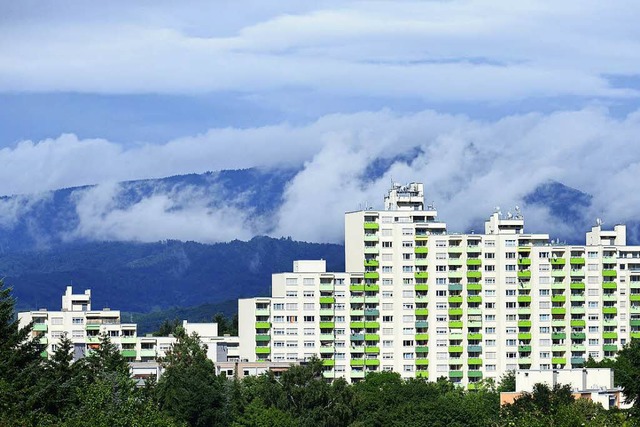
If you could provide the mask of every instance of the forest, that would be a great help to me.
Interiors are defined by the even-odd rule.
[[[477,390],[467,391],[442,378],[432,381],[421,379],[403,379],[396,373],[373,373],[354,385],[339,379],[329,384],[322,378],[322,365],[318,359],[291,368],[278,376],[268,374],[240,379],[216,375],[213,362],[206,357],[206,350],[196,335],[189,336],[177,328],[178,341],[161,361],[165,371],[158,381],[148,381],[140,388],[130,376],[128,364],[108,337],[102,337],[100,347],[84,358],[74,362],[71,355],[72,343],[65,337],[56,352],[47,359],[41,357],[39,343],[32,337],[30,325],[21,328],[15,316],[15,302],[10,289],[0,283],[0,426],[65,426],[69,427],[134,426],[328,426],[440,426],[444,427],[471,426],[635,426],[640,416],[637,404],[640,393],[640,343],[634,340],[620,351],[616,360],[603,363],[614,369],[616,381],[635,404],[630,410],[606,410],[600,405],[584,399],[574,399],[568,386],[548,387],[539,383],[531,393],[525,393],[511,405],[499,406],[499,391],[512,391],[515,385],[513,373],[505,375],[498,384],[485,382]]]

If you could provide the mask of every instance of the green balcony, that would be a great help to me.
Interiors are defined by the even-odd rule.
[[[615,282],[609,281],[611,282],[603,282],[602,284],[602,288],[605,289],[613,289],[613,290],[617,289],[617,283]]]
[[[571,257],[570,260],[570,264],[575,265],[584,265],[585,263],[585,258],[579,257]]]
[[[329,292],[333,292],[334,290],[334,284],[332,283],[320,283],[319,286],[319,290],[322,291]]]
[[[519,258],[517,262],[519,264],[517,265],[527,266],[531,265],[531,259],[526,257],[521,257],[523,258]]]
[[[559,265],[564,266],[566,263],[566,259],[562,258],[550,258],[550,261],[551,265]]]
[[[586,339],[586,334],[581,332],[572,332],[570,336],[572,340],[582,340]]]
[[[34,323],[33,326],[32,330],[38,332],[46,332],[48,329],[48,325],[45,323]],[[99,325],[97,325],[98,327],[99,330]]]
[[[375,255],[379,254],[379,250],[378,246],[365,246],[364,249],[364,254]]]
[[[93,335],[91,336],[87,336],[86,341],[88,343],[99,343],[100,341],[100,336],[98,335]]]
[[[448,286],[448,290],[451,291],[462,291],[463,287],[462,288],[462,284],[449,284]]]
[[[584,306],[571,306],[570,308],[570,312],[572,315],[575,314],[585,314],[585,310]]]
[[[379,228],[379,224],[376,222],[364,222],[364,229],[367,230],[378,230]]]
[[[585,288],[585,283],[581,282],[572,282],[570,285],[570,289],[575,290],[584,290]]]
[[[583,344],[572,344],[571,348],[572,352],[586,352],[586,346]]]
[[[480,253],[481,251],[481,247],[478,245],[468,245],[466,249],[467,253]]]
[[[324,367],[325,366],[331,367],[335,366],[335,362],[333,359],[325,358],[327,359],[322,359],[322,363]]]
[[[603,321],[603,325],[606,326],[611,326],[616,327],[617,325],[617,321],[614,319],[608,318],[604,318]]]
[[[365,321],[365,328],[368,329],[377,329],[380,327],[380,323],[376,321]]]
[[[368,259],[364,261],[364,266],[367,267],[378,267],[379,265],[379,261],[374,259]]]
[[[365,308],[364,311],[364,315],[367,316],[379,316],[379,311],[378,309],[370,308]]]
[[[518,271],[518,273],[517,275],[519,279],[530,279],[531,277],[531,271],[527,270],[522,270],[524,271]]]
[[[418,353],[428,353],[429,351],[429,346],[419,345],[415,347],[415,352]]]
[[[416,373],[416,378],[423,378],[427,379],[429,378],[429,374],[428,370],[417,370]]]
[[[377,284],[365,284],[364,292],[378,292],[379,290],[379,285]]]
[[[351,359],[350,362],[350,366],[354,366],[359,367],[364,366],[365,359]]]
[[[461,308],[450,308],[448,311],[449,316],[461,316],[463,313],[463,309]]]
[[[565,303],[566,301],[566,297],[563,295],[553,295],[551,299],[552,303]]]
[[[555,332],[551,334],[551,338],[554,340],[561,340],[566,339],[566,333],[563,333]]]
[[[418,246],[414,248],[414,253],[417,254],[428,254],[428,247],[424,246]]]
[[[469,266],[481,266],[482,264],[482,260],[478,258],[468,258],[466,264]]]
[[[566,365],[566,358],[558,357],[553,357],[552,360],[552,364],[555,365]]]
[[[420,316],[428,316],[429,312],[430,311],[426,308],[417,308],[419,309],[415,309],[415,315]]]
[[[636,302],[640,301],[640,294],[630,294],[629,296],[629,300],[635,302]]]
[[[350,322],[350,328],[353,329],[364,329],[364,321],[352,321],[354,322]]]
[[[603,293],[602,296],[602,300],[611,302],[612,301],[617,301],[618,298],[617,297],[614,293]]]
[[[471,341],[478,340],[482,340],[483,336],[482,333],[470,333],[467,335],[467,339]]]
[[[126,358],[134,358],[138,355],[137,354],[136,350],[130,349],[120,350],[121,355]]]
[[[87,330],[100,330],[101,325],[99,324],[87,324],[85,328]],[[38,330],[36,329],[34,328],[34,330]],[[46,328],[46,325],[45,326]]]
[[[602,263],[605,264],[617,264],[617,258],[614,256],[606,256],[602,258]]]
[[[449,328],[454,329],[462,329],[463,325],[463,322],[461,321],[449,321]]]
[[[530,357],[519,357],[518,360],[518,364],[522,367],[525,365],[531,365],[532,363],[532,358]]]
[[[618,338],[618,334],[615,332],[603,332],[602,336],[604,340],[605,339],[612,339],[617,340]]]
[[[521,295],[517,297],[518,304],[519,303],[531,303],[532,299],[533,298],[529,295]]]
[[[262,322],[255,322],[255,328],[258,329],[267,329],[271,328],[271,323],[269,322],[264,322],[260,321]]]
[[[428,284],[416,284],[414,288],[415,291],[423,292],[427,292],[429,287],[428,288]]]
[[[608,269],[604,269],[606,270],[602,270],[602,276],[605,277],[617,277],[617,272],[616,270]]]
[[[255,348],[255,353],[258,354],[270,354],[271,352],[271,351],[270,347],[266,346],[259,346]]]
[[[426,304],[429,302],[429,299],[427,295],[426,294],[424,295],[416,295],[415,300],[416,303],[421,304],[419,303]]]
[[[364,274],[364,278],[367,279],[372,279],[376,280],[379,279],[379,273],[377,272],[365,272]]]
[[[366,354],[379,354],[380,352],[380,351],[379,347],[375,346],[368,346],[364,349]]]
[[[414,277],[417,279],[428,279],[428,272],[424,271],[420,272],[415,272]]]
[[[524,332],[522,333],[518,333],[518,339],[522,341],[526,341],[531,340],[532,336],[533,335],[529,332]]]
[[[467,360],[467,364],[470,365],[475,366],[484,364],[481,358],[470,358]]]
[[[630,322],[630,326],[637,327],[639,327],[640,325],[640,319],[631,319]]]
[[[470,353],[477,353],[482,352],[482,346],[480,345],[467,345],[467,351]]]
[[[417,358],[415,361],[416,366],[428,366],[429,364],[429,359],[427,358]]]
[[[551,289],[554,290],[565,290],[566,288],[566,284],[561,281],[559,282],[555,282],[551,284]],[[563,275],[557,276],[560,277],[564,277],[564,273]]]
[[[482,309],[477,307],[469,307],[467,310],[468,315],[481,315],[482,313]]]
[[[617,314],[617,308],[615,307],[603,307],[602,312],[604,314],[608,314],[613,315]]]
[[[417,320],[415,323],[415,327],[418,328],[428,328],[428,321],[426,320]]]
[[[320,354],[331,354],[335,352],[335,347],[332,345],[328,346],[321,346],[319,349]]]
[[[320,329],[334,329],[335,327],[335,322],[331,322],[326,321],[322,322],[319,322],[319,325]]]
[[[520,307],[522,308],[518,308],[517,313],[520,315],[531,315],[532,311],[530,307]]]
[[[618,346],[615,344],[607,344],[603,345],[603,351],[608,352],[617,352],[618,350]]]
[[[570,297],[570,301],[575,302],[584,302],[585,300],[585,296],[583,295],[578,295],[572,294]]]
[[[353,354],[363,354],[364,352],[364,348],[366,348],[362,345],[352,345],[350,348],[350,353]],[[360,357],[359,355],[358,357]]]
[[[570,272],[570,276],[575,277],[583,277],[585,276],[585,272],[584,269],[571,269]]]
[[[552,316],[553,315],[565,315],[566,313],[566,309],[562,307],[555,307],[551,309]]]
[[[448,265],[451,266],[462,266],[463,264],[463,260],[460,258],[449,258],[448,261]]]
[[[353,303],[364,303],[364,297],[362,296],[351,296],[350,298],[350,302]]]
[[[333,316],[334,314],[334,309],[332,308],[327,308],[329,309],[323,308],[322,307],[319,311],[319,314],[322,316]]]
[[[518,321],[518,327],[521,328],[530,328],[532,324],[533,323],[529,320],[522,320]]]
[[[552,320],[552,326],[555,327],[563,327],[566,325],[566,321],[563,319],[556,319]]]
[[[480,279],[482,276],[482,272],[478,270],[473,270],[475,271],[467,271],[467,278],[476,279]]]
[[[379,366],[380,364],[380,360],[376,359],[365,359],[365,366]]]
[[[428,259],[426,258],[415,258],[414,263],[417,266],[421,266],[423,267],[428,266]]]
[[[482,378],[483,376],[483,375],[482,371],[478,370],[469,370],[468,373],[468,377],[471,378]]]
[[[448,250],[449,253],[458,254],[463,252],[463,250],[462,246],[450,246],[449,245]]]
[[[456,271],[449,271],[448,276],[451,279],[461,279],[463,276],[463,272],[460,270]]]
[[[459,345],[455,345],[453,346],[449,346],[448,349],[449,353],[462,353],[463,351],[463,346]]]
[[[482,290],[482,285],[479,283],[468,283],[467,286],[467,290],[470,291],[478,291],[478,292]]]
[[[529,345],[522,345],[518,346],[518,351],[521,353],[530,353],[532,349],[533,348]]]
[[[630,333],[630,337],[633,339],[640,339],[640,331],[631,331]]]
[[[142,349],[140,352],[140,357],[143,358],[155,358],[156,356],[156,351],[152,349]]]
[[[472,296],[468,296],[467,301],[468,303],[473,304],[480,304],[482,301],[482,297],[478,295],[474,295]]]
[[[553,277],[562,277],[562,278],[566,276],[566,272],[563,270],[558,269],[556,270],[552,270],[551,275]]]
[[[319,302],[322,304],[332,304],[335,302],[335,298],[330,296],[323,296],[319,297]]]
[[[455,295],[457,296],[452,296],[448,297],[448,300],[449,304],[461,304],[463,301],[463,297],[460,295]]]
[[[571,360],[571,364],[574,366],[582,367],[585,363],[585,359],[582,357],[572,357]]]
[[[459,370],[455,370],[453,371],[449,371],[449,377],[452,378],[463,378],[463,372]]]
[[[365,334],[365,341],[378,342],[379,340],[380,339],[378,334]]]
[[[429,334],[427,333],[419,333],[415,335],[415,340],[418,341],[428,341],[429,339]]]

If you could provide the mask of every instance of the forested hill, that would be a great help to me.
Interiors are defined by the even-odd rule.
[[[290,239],[275,239],[267,237],[256,237],[248,241],[232,241],[228,243],[206,244],[191,242],[169,241],[153,243],[109,242],[66,245],[43,251],[13,253],[0,256],[0,274],[8,285],[13,286],[19,310],[42,308],[60,310],[60,300],[66,286],[72,283],[76,292],[91,288],[94,308],[108,307],[133,312],[145,312],[173,307],[184,307],[270,294],[271,273],[292,271],[292,262],[297,259],[326,259],[329,271],[344,271],[344,250],[342,245],[298,242]]]

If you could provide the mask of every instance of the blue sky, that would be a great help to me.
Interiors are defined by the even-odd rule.
[[[158,1],[90,3],[79,1],[0,1],[0,163],[0,194],[35,193],[62,187],[244,167],[298,166],[303,170],[290,185],[281,214],[282,234],[317,240],[336,240],[340,234],[335,221],[322,225],[338,230],[325,237],[319,230],[292,229],[314,204],[336,206],[337,213],[353,208],[353,200],[378,200],[390,180],[422,180],[456,228],[463,228],[495,204],[515,204],[542,182],[555,179],[594,195],[593,215],[606,215],[616,221],[636,217],[640,200],[632,194],[640,158],[638,100],[640,93],[640,28],[636,21],[640,7],[635,1],[321,1],[317,2],[263,1],[170,2]],[[363,182],[362,173],[375,158],[390,158],[418,147],[423,154],[409,165],[400,161],[376,182]],[[468,207],[472,194],[489,189],[486,200]],[[530,212],[532,222],[543,225],[548,218],[545,212]]]

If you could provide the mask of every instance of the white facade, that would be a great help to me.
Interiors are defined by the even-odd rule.
[[[367,371],[393,370],[405,377],[419,376],[435,379],[441,376],[470,387],[483,378],[498,379],[505,371],[515,369],[542,369],[581,367],[589,356],[597,360],[611,356],[632,337],[640,337],[640,246],[626,246],[625,226],[617,226],[609,232],[596,225],[587,235],[587,245],[565,245],[552,242],[547,234],[525,234],[523,217],[517,208],[511,213],[494,212],[486,222],[484,234],[455,234],[447,232],[446,224],[437,220],[437,211],[431,206],[424,206],[423,184],[413,183],[406,186],[394,185],[385,198],[385,209],[350,212],[345,215],[345,262],[347,273],[329,273],[307,261],[298,263],[293,272],[273,275],[272,296],[239,301],[241,360],[301,361],[317,354],[325,361],[327,378],[344,377],[351,381],[363,378]]]

